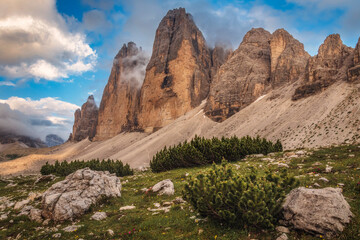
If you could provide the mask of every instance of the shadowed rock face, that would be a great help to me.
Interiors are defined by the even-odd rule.
[[[82,105],[81,110],[77,109],[74,114],[75,119],[74,122],[73,128],[73,132],[71,136],[71,140],[76,141],[80,141],[84,139],[89,137],[90,141],[95,135],[98,116],[98,108],[95,103],[94,98],[92,95],[88,97],[87,102]]]
[[[273,88],[281,86],[288,83],[291,83],[304,78],[306,65],[308,60],[310,56],[304,49],[304,45],[294,38],[288,32],[283,29],[277,29],[272,35],[270,40],[271,60],[271,83]]]
[[[207,47],[203,35],[196,26],[190,14],[187,14],[183,8],[170,10],[160,23],[156,32],[152,55],[149,63],[146,69],[146,76],[141,90],[140,111],[138,117],[139,127],[147,132],[150,132],[166,125],[200,104],[202,100],[206,98],[209,92],[210,80],[211,58],[210,51]]]
[[[140,96],[140,90],[144,75],[145,75],[145,67],[147,62],[147,58],[141,50],[137,48],[136,44],[130,41],[126,46],[125,43],[117,55],[116,55],[108,82],[104,90],[99,110],[98,126],[97,127],[96,140],[101,140],[110,138],[118,134],[123,131],[128,131],[137,129],[138,125],[137,118]]]
[[[271,35],[269,32],[261,28],[257,28],[250,31],[245,35],[243,40],[238,49],[232,54],[230,59],[223,65],[220,68],[212,83],[205,111],[210,118],[216,121],[222,121],[229,117],[254,101],[264,93],[270,84],[270,49],[269,42]]]
[[[295,100],[313,95],[324,90],[336,81],[340,80],[347,80],[347,72],[350,65],[351,67],[353,56],[353,49],[344,45],[341,39],[339,34],[332,34],[327,37],[324,42],[319,48],[318,55],[315,56],[309,59],[308,64],[306,69],[306,73],[305,84],[296,89],[293,98]]]
[[[354,52],[353,64],[351,68],[349,68],[348,75],[348,81],[352,82],[356,81],[360,79],[360,37],[359,39]]]
[[[215,76],[222,65],[230,58],[233,51],[225,46],[220,45],[216,45],[214,49],[211,50],[211,60],[212,64],[211,71],[211,79],[214,79]]]

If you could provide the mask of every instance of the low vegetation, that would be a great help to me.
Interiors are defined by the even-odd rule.
[[[150,163],[150,167],[153,172],[160,172],[178,168],[186,168],[216,163],[220,163],[223,158],[230,162],[241,160],[247,155],[254,154],[263,154],[265,155],[272,152],[279,152],[283,150],[281,142],[278,140],[275,144],[272,142],[260,137],[253,138],[249,136],[239,138],[235,136],[228,138],[223,137],[219,139],[215,137],[211,139],[206,139],[202,137],[195,136],[190,142],[186,141],[175,146],[167,148],[166,147],[155,155]]]
[[[280,215],[282,203],[287,193],[294,188],[298,186],[299,181],[292,177],[288,176],[287,171],[282,171],[281,175],[267,172],[265,176],[258,176],[256,170],[252,169],[251,173],[247,175],[241,175],[238,171],[234,171],[232,166],[224,162],[219,166],[213,164],[212,168],[204,174],[200,174],[195,177],[190,177],[189,182],[185,185],[184,198],[199,212],[202,217],[208,217],[235,227],[242,228],[246,226],[261,229],[274,229],[276,223]]]
[[[92,170],[103,171],[109,171],[110,173],[114,173],[119,177],[133,175],[133,171],[128,164],[124,165],[121,161],[115,160],[104,160],[100,161],[99,159],[95,159],[88,161],[81,161],[77,160],[69,162],[65,161],[60,163],[57,161],[52,165],[47,162],[46,164],[42,166],[41,171],[40,171],[42,175],[46,175],[53,174],[59,176],[66,176],[76,171],[76,170],[88,167]]]

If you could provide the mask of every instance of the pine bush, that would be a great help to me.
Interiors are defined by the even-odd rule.
[[[103,171],[108,171],[111,173],[115,173],[118,177],[130,175],[133,175],[133,171],[128,164],[124,165],[121,161],[115,160],[104,160],[100,161],[99,159],[93,159],[89,161],[81,161],[77,160],[69,162],[65,161],[61,162],[57,161],[52,165],[47,162],[42,167],[40,171],[42,175],[54,174],[60,176],[66,176],[76,171],[76,170],[88,167],[92,170]]]
[[[222,158],[224,158],[228,161],[237,161],[243,159],[246,155],[262,153],[266,155],[271,152],[278,152],[283,150],[281,142],[278,140],[275,144],[263,138],[258,137],[254,138],[248,136],[241,138],[235,136],[228,138],[223,137],[220,139],[214,137],[211,139],[206,139],[202,137],[195,136],[189,143],[186,141],[177,145],[168,148],[166,147],[155,154],[150,163],[150,167],[153,172],[160,172],[178,168],[199,166],[214,163],[220,163]]]
[[[214,164],[211,170],[204,174],[200,174],[195,177],[191,177],[185,186],[183,193],[185,199],[204,217],[208,217],[218,221],[226,223],[232,226],[242,228],[251,227],[261,229],[267,228],[273,229],[278,219],[282,204],[286,194],[292,189],[298,186],[299,182],[293,177],[289,176],[285,170],[280,174],[272,174],[269,172],[264,176],[259,177],[254,169],[246,176],[242,176],[236,173],[230,165],[224,160],[220,166]]]

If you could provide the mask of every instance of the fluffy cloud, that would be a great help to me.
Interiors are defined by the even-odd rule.
[[[44,140],[46,135],[51,134],[56,134],[66,140],[72,128],[74,111],[79,107],[76,105],[53,98],[43,98],[39,100],[34,100],[27,98],[12,97],[5,100],[0,100],[0,132],[6,132],[38,138]]]
[[[74,33],[69,30],[66,22],[62,16],[57,12],[54,0],[6,0],[0,2],[0,75],[4,76],[10,79],[27,78],[43,79],[54,81],[59,81],[64,78],[68,78],[71,74],[79,74],[93,69],[96,63],[97,54],[86,42],[85,36],[80,33]]]

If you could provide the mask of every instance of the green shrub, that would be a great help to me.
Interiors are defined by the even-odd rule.
[[[94,159],[89,161],[81,161],[77,160],[70,162],[64,161],[60,163],[57,160],[54,165],[49,164],[48,162],[44,165],[42,167],[40,171],[42,175],[54,174],[60,176],[66,176],[76,171],[76,170],[88,167],[93,170],[102,171],[108,171],[111,173],[115,173],[118,177],[130,175],[133,175],[133,171],[128,164],[124,165],[121,161],[115,160],[109,160],[111,159],[105,160]]]
[[[183,194],[185,199],[204,217],[208,217],[218,221],[226,223],[230,225],[242,228],[247,227],[252,227],[261,229],[266,228],[273,229],[278,219],[282,204],[286,194],[293,188],[298,186],[299,182],[293,177],[288,176],[286,171],[277,175],[268,173],[264,176],[259,177],[254,169],[246,176],[242,176],[236,173],[225,160],[220,166],[213,165],[212,169],[204,174],[200,174],[195,177],[191,177],[185,187]]]
[[[240,139],[235,136],[228,138],[223,137],[220,139],[214,137],[211,139],[207,139],[196,136],[189,143],[186,141],[175,146],[167,148],[166,147],[155,154],[150,164],[150,166],[153,172],[161,172],[177,168],[197,166],[214,163],[220,163],[221,159],[224,158],[229,161],[237,161],[244,158],[247,155],[261,153],[266,155],[271,152],[278,152],[283,150],[281,142],[278,140],[275,144],[263,138],[258,137],[254,138],[247,136]]]

